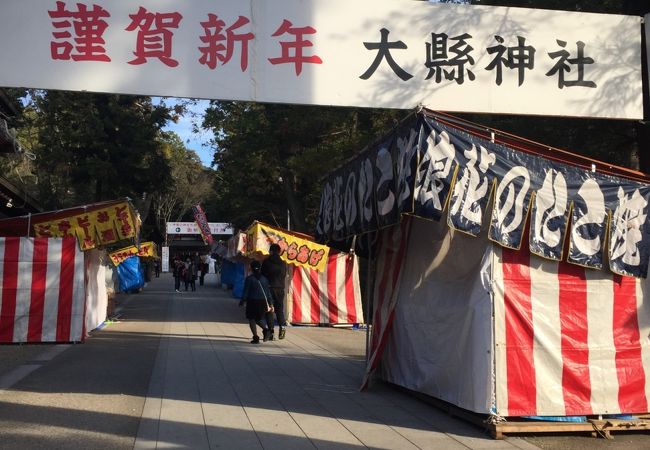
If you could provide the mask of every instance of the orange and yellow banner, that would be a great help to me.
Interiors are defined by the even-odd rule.
[[[257,253],[268,255],[270,245],[274,243],[278,244],[281,250],[280,257],[287,263],[308,268],[315,269],[321,272],[325,270],[329,251],[329,247],[278,230],[260,223],[256,221],[246,232],[246,255],[251,256]]]
[[[34,224],[35,237],[54,237],[77,236],[81,250],[89,250],[101,245],[111,244],[127,238],[136,237],[136,220],[133,210],[128,202],[123,202],[100,209],[72,216],[45,222],[38,222]]]
[[[143,258],[150,258],[157,257],[156,244],[152,242],[144,242],[140,244],[140,250],[135,246],[131,246],[123,248],[109,254],[109,256],[114,265],[117,266],[125,260],[130,257],[136,255]]]

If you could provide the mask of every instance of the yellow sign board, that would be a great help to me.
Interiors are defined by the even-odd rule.
[[[34,223],[35,237],[55,237],[76,236],[81,250],[89,250],[99,246],[113,243],[136,236],[136,220],[131,206],[126,202],[122,202],[100,209],[50,221]]]
[[[152,242],[144,242],[140,244],[140,250],[135,246],[131,246],[123,248],[114,252],[110,253],[109,256],[116,267],[129,257],[136,255],[143,258],[150,258],[157,257],[156,244]]]
[[[270,245],[274,243],[280,246],[280,255],[281,259],[290,264],[315,269],[321,272],[325,270],[329,251],[329,247],[314,242],[279,230],[260,223],[256,221],[246,232],[247,236],[246,243],[246,256],[251,256],[256,253],[260,253],[264,255],[268,255]]]

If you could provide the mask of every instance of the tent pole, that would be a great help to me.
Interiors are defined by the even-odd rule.
[[[365,353],[365,359],[367,364],[370,356],[369,352],[370,338],[370,327],[372,320],[372,316],[370,312],[370,306],[371,302],[372,290],[374,283],[371,283],[371,263],[373,260],[371,250],[371,244],[370,233],[366,233],[368,257],[366,272],[366,301],[365,310],[366,314]]]

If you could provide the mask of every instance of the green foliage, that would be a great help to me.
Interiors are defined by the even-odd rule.
[[[0,91],[0,114],[2,114],[2,103],[7,102],[11,105],[10,109],[14,109],[20,113],[22,110],[22,105],[21,98],[25,96],[27,90],[18,88],[2,88]],[[8,116],[8,117],[3,115],[3,118],[8,118],[11,126],[15,126],[14,125],[13,121],[18,119],[17,117],[13,117],[12,110]]]
[[[192,220],[188,214],[191,206],[202,202],[212,194],[212,183],[214,176],[213,172],[203,166],[197,154],[193,151],[186,148],[179,136],[174,133],[164,132],[159,139],[164,160],[170,171],[169,181],[154,192],[152,198],[153,222],[160,237],[164,237],[166,221],[179,221],[185,218]]]
[[[169,168],[161,153],[161,148],[156,139],[168,116],[166,109],[152,106],[150,98],[129,96],[48,91],[41,91],[32,93],[34,116],[33,125],[37,131],[37,143],[32,149],[36,156],[35,171],[38,178],[39,199],[49,209],[59,208],[123,197],[141,198],[147,192],[161,188],[169,179]]]
[[[140,212],[143,223],[143,238],[148,239],[152,235],[159,240],[164,236],[165,222],[171,219],[180,220],[187,214],[191,206],[201,202],[211,194],[214,173],[203,166],[195,152],[188,150],[177,135],[161,131],[168,120],[174,120],[186,112],[183,105],[170,109],[163,104],[154,105],[149,97],[145,97],[47,91],[30,91],[27,98],[24,90],[4,90],[5,94],[13,100],[24,98],[31,100],[16,118],[18,139],[26,153],[0,158],[0,167],[8,179],[42,204],[46,210],[51,210],[129,196]]]
[[[214,129],[216,150],[214,164],[216,168],[215,195],[207,206],[208,216],[226,217],[242,229],[256,219],[286,227],[286,211],[290,209],[292,228],[303,231],[312,231],[318,209],[322,177],[360,150],[370,141],[391,127],[404,112],[379,110],[233,102],[213,102],[206,114],[203,127]]]

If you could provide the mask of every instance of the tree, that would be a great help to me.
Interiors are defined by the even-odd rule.
[[[177,135],[161,131],[164,124],[186,112],[184,103],[168,109],[164,104],[154,105],[149,97],[144,97],[48,91],[31,91],[28,104],[19,118],[18,137],[29,158],[8,158],[0,163],[5,171],[48,209],[57,209],[128,196],[139,210],[143,225],[143,238],[152,233],[161,238],[165,235],[165,221],[182,219],[193,205],[201,202],[211,194],[214,173],[203,166],[195,152],[188,150]]]
[[[169,168],[161,154],[161,147],[156,139],[168,117],[168,109],[153,106],[150,99],[145,97],[48,91],[34,91],[32,95],[33,125],[37,132],[37,138],[33,150],[36,157],[34,164],[38,182],[39,198],[45,206],[54,209],[122,197],[140,198],[145,197],[147,192],[164,185],[169,176]]]
[[[394,124],[396,118],[404,115],[404,111],[363,110],[359,109],[233,102],[213,102],[206,114],[203,126],[214,129],[216,149],[214,163],[216,169],[215,196],[209,208],[210,213],[222,217],[230,217],[230,221],[243,228],[256,219],[284,226],[286,211],[290,212],[292,228],[301,231],[311,231],[317,214],[322,177],[364,146],[372,139]]]
[[[160,140],[165,160],[171,171],[168,183],[157,190],[151,195],[154,221],[157,230],[161,237],[166,235],[166,223],[170,221],[180,221],[188,212],[193,205],[203,202],[211,194],[213,175],[212,171],[203,166],[198,156],[194,151],[187,149],[178,135],[170,132],[163,132]]]

